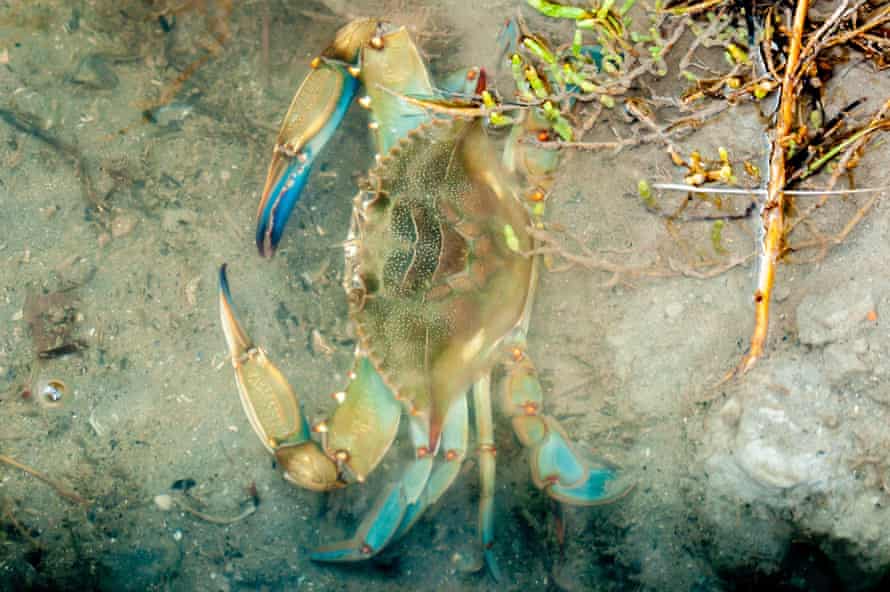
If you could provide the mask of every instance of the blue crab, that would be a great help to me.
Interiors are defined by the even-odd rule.
[[[357,337],[354,370],[330,420],[311,427],[302,413],[299,398],[263,349],[254,345],[234,316],[225,265],[220,270],[220,313],[243,406],[254,430],[290,482],[309,490],[326,491],[365,480],[393,444],[402,415],[409,421],[414,456],[350,539],[316,549],[311,559],[335,562],[368,559],[405,534],[428,507],[436,502],[456,478],[469,446],[468,396],[472,396],[481,485],[479,517],[480,561],[497,574],[492,548],[495,457],[491,403],[491,371],[503,367],[499,400],[520,442],[529,449],[532,482],[557,501],[579,506],[609,502],[627,491],[613,466],[582,457],[575,451],[557,420],[543,413],[544,394],[525,344],[538,270],[537,258],[527,255],[537,246],[528,229],[532,221],[522,198],[546,189],[558,155],[517,141],[522,133],[540,134],[548,126],[545,118],[528,113],[501,159],[489,137],[484,109],[453,96],[477,97],[486,90],[484,70],[468,69],[442,83],[451,93],[436,89],[407,30],[368,18],[347,24],[313,65],[287,112],[276,144],[258,215],[257,244],[262,255],[273,254],[288,216],[304,187],[313,163],[362,87],[378,156],[354,200],[351,229],[345,244],[344,287]]]

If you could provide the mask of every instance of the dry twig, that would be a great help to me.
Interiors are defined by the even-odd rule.
[[[0,462],[23,471],[51,486],[59,495],[75,503],[85,506],[89,506],[90,502],[75,492],[67,488],[45,474],[22,463],[6,455],[0,455]]]
[[[790,42],[781,90],[781,95],[772,152],[770,160],[770,172],[767,198],[761,213],[763,224],[763,247],[760,255],[757,283],[754,294],[755,310],[755,324],[749,349],[738,367],[738,371],[745,373],[762,357],[766,341],[769,322],[769,310],[777,265],[785,250],[785,218],[787,203],[783,191],[786,181],[786,155],[797,103],[797,85],[800,73],[802,41],[810,0],[798,0],[796,5]]]

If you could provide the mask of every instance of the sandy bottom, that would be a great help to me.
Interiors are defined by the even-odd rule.
[[[458,483],[411,533],[377,562],[343,568],[312,564],[307,553],[317,544],[349,536],[405,450],[394,452],[368,484],[324,496],[294,489],[280,478],[242,413],[218,321],[216,270],[225,261],[244,321],[302,394],[310,418],[321,418],[330,410],[329,393],[343,388],[354,348],[340,282],[342,253],[355,181],[370,161],[362,113],[356,108],[326,154],[274,260],[259,260],[252,242],[255,209],[277,125],[308,63],[344,20],[316,2],[240,1],[227,18],[217,2],[162,20],[149,2],[0,2],[0,347],[0,452],[43,472],[89,501],[80,505],[18,469],[0,464],[0,589],[205,590],[537,590],[737,590],[764,579],[813,583],[799,566],[825,558],[818,544],[790,526],[786,539],[805,542],[760,561],[759,527],[743,503],[715,516],[710,499],[711,420],[746,379],[719,384],[746,349],[752,322],[753,259],[707,279],[682,273],[705,261],[729,262],[753,252],[757,216],[728,223],[716,250],[709,222],[671,224],[646,209],[635,193],[639,178],[680,181],[681,177],[659,146],[567,155],[550,206],[550,219],[566,231],[556,236],[569,251],[595,254],[594,268],[543,273],[529,344],[549,394],[548,407],[581,447],[620,464],[638,483],[629,497],[605,507],[560,509],[531,485],[524,455],[505,421],[498,422],[497,554],[506,582],[459,570],[455,556],[474,552],[477,472],[472,458]],[[820,346],[799,341],[799,305],[838,290],[867,289],[877,315],[864,330],[870,351],[887,351],[890,305],[886,267],[890,216],[880,201],[840,246],[795,252],[780,269],[769,349],[770,367],[791,367]],[[405,15],[427,15],[425,45],[441,69],[485,61],[498,24],[511,9],[508,2],[462,2],[461,10],[404,11]],[[736,159],[764,160],[763,122],[750,104],[727,112],[679,145],[714,158],[721,145]],[[828,111],[866,94],[873,108],[890,93],[886,77],[851,63],[828,93]],[[193,480],[189,503],[206,514],[231,518],[244,510],[253,483],[261,501],[256,513],[233,525],[218,525],[154,500]],[[801,240],[839,232],[866,198],[835,199],[810,218]],[[888,185],[886,144],[868,152],[856,172],[858,187]],[[68,388],[58,406],[22,393],[52,379]],[[854,380],[879,381],[869,392],[882,393],[881,355],[870,356]],[[76,341],[82,348],[69,356],[40,360],[34,351]],[[197,69],[162,110],[153,107],[190,66]],[[635,131],[616,108],[605,120],[622,136]],[[649,275],[604,272],[602,261],[659,272]],[[863,457],[887,455],[878,431],[863,447]],[[886,508],[890,501],[880,479],[862,482]],[[831,392],[856,392],[842,371]],[[658,94],[676,94],[678,82],[669,78]],[[684,196],[661,196],[667,211]],[[343,14],[362,10],[329,2]],[[819,357],[823,369],[839,362]],[[865,464],[849,468],[855,480]],[[318,347],[316,331],[331,349]],[[604,124],[599,139],[613,137]]]

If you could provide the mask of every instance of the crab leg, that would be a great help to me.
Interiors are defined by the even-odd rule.
[[[477,66],[472,67],[462,68],[454,71],[448,74],[438,81],[438,88],[447,96],[466,99],[477,97],[487,87],[487,75],[485,70]]]
[[[463,461],[466,455],[469,428],[467,402],[465,397],[460,397],[455,402],[448,413],[444,424],[439,448],[442,453],[442,460],[437,462],[423,491],[416,501],[408,506],[395,537],[399,538],[408,532],[427,509],[438,501],[441,496],[449,489],[458,475]]]
[[[616,468],[606,463],[598,463],[594,466],[582,459],[571,446],[564,430],[552,416],[542,414],[543,392],[533,364],[521,347],[513,347],[512,360],[507,366],[507,374],[504,380],[501,402],[504,412],[511,417],[514,431],[521,443],[530,449],[530,462],[532,479],[536,486],[558,501],[574,505],[587,506],[611,502],[627,493],[633,487],[620,482]]]
[[[363,481],[385,455],[396,435],[402,408],[366,356],[359,356],[346,391],[336,395],[339,405],[329,422],[324,422],[310,430],[295,392],[262,348],[255,346],[234,315],[225,266],[220,269],[220,306],[221,318],[243,407],[255,432],[267,449],[274,454],[288,481],[310,490],[323,491],[339,488],[351,481]],[[310,438],[312,430],[322,435],[322,446]]]
[[[326,562],[341,562],[365,560],[379,553],[396,535],[409,507],[417,502],[429,479],[433,460],[433,456],[427,447],[429,440],[429,425],[419,417],[411,417],[411,435],[415,448],[415,459],[405,470],[400,480],[389,486],[372,511],[364,519],[351,539],[320,547],[309,556],[312,560]]]
[[[525,138],[536,138],[540,133],[549,134],[551,127],[549,123],[537,110],[529,110],[525,115],[522,126],[517,125],[512,128],[504,150],[503,161],[509,170],[521,173],[531,188],[531,193],[540,192],[542,197],[548,193],[553,183],[553,175],[559,164],[562,153],[558,150],[538,147],[533,143],[524,141]]]
[[[474,407],[477,441],[479,452],[480,476],[480,494],[478,531],[483,553],[484,562],[495,580],[500,580],[500,574],[495,557],[492,550],[494,534],[494,519],[493,508],[495,488],[495,457],[494,432],[491,405],[490,386],[490,375],[486,375],[478,380],[473,387]]]

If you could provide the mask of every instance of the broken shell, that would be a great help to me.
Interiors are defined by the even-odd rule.
[[[37,394],[37,401],[43,406],[52,408],[59,407],[63,404],[63,400],[67,393],[67,386],[63,381],[56,379],[42,379],[37,382],[36,388],[32,390]]]
[[[173,501],[172,497],[168,494],[162,494],[154,496],[154,503],[160,510],[164,511],[168,511],[172,509],[173,505]]]

